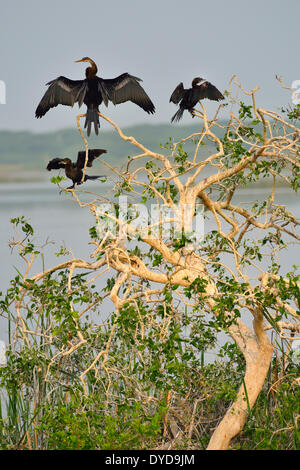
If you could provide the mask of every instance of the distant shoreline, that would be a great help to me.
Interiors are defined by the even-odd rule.
[[[1,163],[0,165],[0,187],[6,184],[28,184],[28,185],[36,183],[48,183],[52,186],[55,186],[50,182],[50,178],[54,175],[49,176],[48,172],[46,173],[39,171],[24,171],[9,173],[6,174],[6,177],[3,177],[3,174],[1,170]],[[270,178],[268,179],[260,180],[256,183],[250,183],[245,187],[240,186],[239,190],[247,190],[247,188],[271,188],[274,181]],[[286,182],[282,181],[278,181],[277,185],[277,189],[282,188],[286,190],[292,190]]]
[[[28,131],[12,131],[0,130],[0,185],[7,183],[23,183],[46,182],[51,179],[46,169],[49,159],[56,157],[68,157],[76,161],[78,151],[84,149],[83,142],[77,130],[73,128],[68,128],[45,133],[35,133]],[[173,125],[169,123],[153,124],[140,124],[122,128],[124,134],[132,135],[144,145],[154,151],[161,151],[161,147],[168,143],[168,149],[162,151],[166,154],[170,153],[169,142],[177,142],[195,133],[201,132],[201,122],[188,125]],[[98,136],[92,135],[89,139],[89,148],[103,148],[107,150],[106,154],[97,161],[94,168],[90,170],[90,174],[99,174],[99,167],[107,173],[109,169],[101,163],[102,160],[107,162],[110,166],[121,169],[127,163],[129,155],[133,156],[139,152],[136,147],[120,139],[115,130],[102,129]],[[272,185],[272,179],[256,182],[247,187],[267,187]],[[200,151],[201,157],[205,158],[210,152],[211,146],[208,142]],[[190,141],[185,144],[185,152],[193,153],[196,145]],[[223,129],[217,128],[215,133],[220,137],[225,133]],[[223,120],[218,123],[225,126],[228,120]],[[289,187],[286,183],[282,181],[280,187]]]

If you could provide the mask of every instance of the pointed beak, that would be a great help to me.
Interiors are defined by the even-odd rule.
[[[78,60],[76,60],[75,63],[84,62],[84,60],[82,59]]]

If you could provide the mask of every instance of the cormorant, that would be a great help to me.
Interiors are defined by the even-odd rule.
[[[103,79],[97,76],[97,67],[94,61],[87,56],[75,62],[88,62],[92,65],[85,70],[86,79],[73,81],[63,76],[61,76],[47,83],[49,87],[40,102],[35,113],[36,118],[40,118],[46,114],[50,109],[60,104],[69,106],[73,106],[77,101],[80,108],[83,102],[87,107],[85,126],[88,136],[90,135],[91,127],[94,123],[95,132],[98,136],[98,129],[100,125],[98,113],[99,111],[98,106],[103,102],[108,107],[108,101],[112,101],[114,105],[128,101],[131,101],[143,109],[150,114],[155,113],[155,107],[149,97],[139,83],[141,79],[126,73],[124,73],[113,79]]]
[[[65,189],[73,189],[75,186],[75,184],[79,185],[82,183],[83,171],[84,165],[85,165],[86,153],[85,151],[78,151],[77,163],[73,163],[69,158],[55,158],[50,161],[47,166],[47,170],[50,171],[54,169],[65,168],[65,173],[68,178],[72,180],[73,185]],[[87,166],[92,167],[94,159],[95,159],[107,151],[103,149],[89,149],[88,152],[88,159]],[[85,175],[84,181],[89,180],[94,180],[100,178],[105,176],[103,175],[95,176],[91,176]]]
[[[224,99],[224,97],[220,91],[213,85],[209,82],[199,77],[195,77],[192,82],[192,88],[184,89],[182,82],[176,87],[171,96],[169,101],[179,105],[179,109],[172,118],[171,122],[175,121],[179,121],[182,117],[184,110],[188,110],[192,114],[194,106],[196,105],[198,101],[207,98],[211,100],[219,101]],[[197,84],[203,82],[200,86]]]

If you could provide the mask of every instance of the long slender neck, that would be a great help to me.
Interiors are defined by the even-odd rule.
[[[96,76],[98,70],[96,65],[94,61],[93,60],[89,60],[91,66],[86,69],[86,78],[91,78],[95,76]]]

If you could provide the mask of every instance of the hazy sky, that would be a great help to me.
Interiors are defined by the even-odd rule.
[[[44,131],[75,126],[75,117],[78,112],[77,104],[72,108],[60,106],[51,110],[41,119],[37,120],[34,116],[35,109],[46,89],[45,83],[61,75],[74,79],[84,78],[85,64],[74,64],[75,60],[85,56],[93,58],[98,65],[98,75],[104,78],[114,78],[125,71],[144,79],[142,84],[158,109],[154,116],[149,116],[134,104],[128,103],[102,109],[106,114],[123,126],[139,123],[151,123],[168,122],[176,109],[175,105],[169,102],[170,93],[181,80],[187,87],[195,76],[201,76],[211,81],[222,91],[227,87],[230,77],[235,73],[246,88],[261,87],[258,97],[262,106],[277,107],[291,99],[288,93],[281,89],[275,78],[275,74],[281,75],[287,85],[300,78],[299,35],[300,0],[225,0],[187,0],[183,1],[173,0],[116,0],[112,1],[92,0],[31,0],[21,1],[11,0],[0,6],[0,44],[1,56],[0,79],[5,81],[7,89],[6,105],[0,105],[0,129]],[[190,116],[186,113],[182,123],[192,122]],[[211,113],[217,104],[213,104],[208,107]]]

